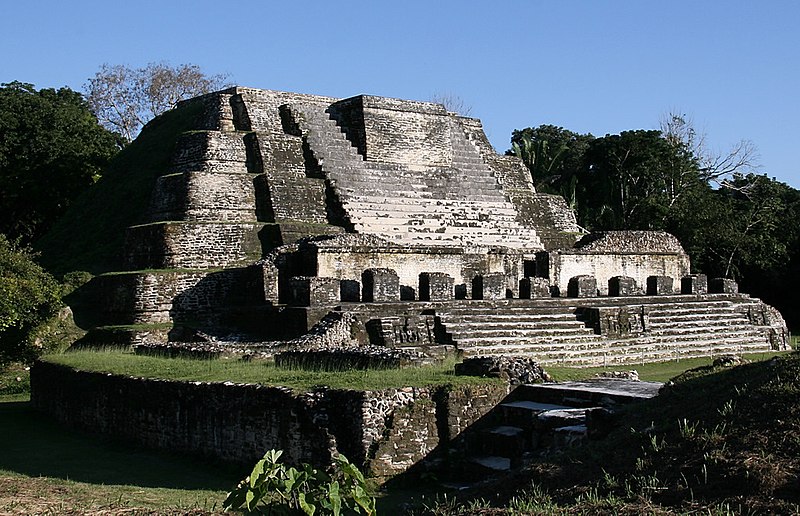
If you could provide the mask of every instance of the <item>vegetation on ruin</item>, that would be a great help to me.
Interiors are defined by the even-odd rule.
[[[181,133],[191,128],[202,107],[199,103],[190,103],[181,109],[170,111],[152,120],[144,129],[137,139],[117,154],[99,181],[90,189],[82,194],[44,237],[35,243],[35,247],[41,254],[40,262],[54,274],[60,275],[73,271],[88,271],[93,274],[123,270],[120,251],[124,246],[125,228],[143,222],[140,218],[145,211],[157,177],[167,172],[176,142]]]
[[[620,421],[620,426],[605,439],[550,457],[540,459],[519,473],[455,499],[432,501],[419,513],[445,515],[468,514],[501,515],[514,514],[796,514],[800,509],[800,492],[797,488],[800,468],[800,353],[794,352],[763,361],[728,368],[707,366],[694,369],[676,377],[658,397],[630,407]]]
[[[456,376],[453,371],[454,361],[450,360],[437,365],[405,368],[401,369],[343,370],[324,371],[277,367],[270,361],[245,361],[237,359],[208,360],[185,358],[167,358],[139,355],[119,350],[91,351],[86,350],[48,356],[46,360],[81,370],[105,372],[136,377],[189,381],[250,383],[272,386],[284,386],[300,392],[308,391],[321,386],[339,389],[372,390],[406,387],[419,387],[435,385],[467,385],[501,381],[496,379]]]
[[[790,327],[800,326],[800,305],[792,301],[800,287],[800,191],[759,173],[755,150],[751,143],[742,140],[725,153],[713,152],[704,145],[704,135],[697,133],[689,119],[682,115],[670,114],[658,130],[634,130],[597,137],[590,134],[579,134],[560,127],[545,125],[513,131],[511,153],[520,157],[529,169],[538,191],[562,195],[576,212],[579,225],[592,231],[609,230],[663,230],[674,234],[691,257],[693,269],[713,277],[736,278],[742,290],[780,309]]]

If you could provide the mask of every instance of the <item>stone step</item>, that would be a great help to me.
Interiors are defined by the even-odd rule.
[[[737,333],[760,334],[760,331],[755,327],[749,324],[715,324],[717,321],[713,321],[706,325],[679,325],[681,326],[672,325],[671,327],[666,325],[657,327],[650,327],[646,333],[650,335],[657,336],[674,334],[676,332],[683,332],[695,334],[711,333],[718,334],[732,334]]]
[[[562,339],[572,337],[598,336],[592,330],[581,327],[555,328],[504,329],[498,329],[484,328],[477,326],[455,329],[450,332],[454,340],[462,344],[469,342],[488,339],[500,338],[541,341],[547,341],[553,339]]]
[[[477,308],[473,310],[466,309],[462,310],[452,309],[436,312],[445,321],[456,323],[506,324],[542,322],[541,323],[566,321],[584,323],[577,318],[575,314],[569,311],[569,307],[560,309],[556,307],[550,310],[514,309],[510,307],[505,309],[498,309],[494,308],[486,309]]]
[[[655,350],[651,349],[635,352],[630,349],[619,348],[617,350],[601,347],[590,348],[586,350],[576,350],[571,348],[560,351],[544,351],[537,349],[510,349],[506,351],[516,356],[533,358],[539,363],[543,365],[576,366],[596,366],[600,365],[609,366],[639,364],[647,362],[683,359],[731,354],[770,352],[770,348],[765,345],[744,346],[740,345],[718,345],[711,347],[683,347]],[[463,350],[465,356],[495,355],[499,353],[498,349],[486,348],[470,348]]]
[[[482,208],[490,210],[497,208],[497,202],[494,200],[485,201],[477,199],[475,200],[457,200],[443,198],[439,199],[423,198],[395,197],[384,195],[354,195],[351,202],[364,203],[372,203],[379,206],[384,206],[388,204],[397,205],[410,205],[415,206],[421,204],[428,205],[426,204],[456,205],[466,208],[475,207],[477,210]],[[503,201],[503,205],[508,209],[513,210],[513,205],[507,201]]]
[[[477,456],[470,459],[471,462],[488,470],[495,473],[500,472],[507,472],[511,470],[511,461],[508,457],[488,456]]]
[[[347,207],[355,210],[396,213],[427,213],[434,214],[441,213],[445,214],[460,213],[471,215],[476,214],[489,214],[495,217],[500,217],[510,219],[515,219],[517,214],[512,205],[506,202],[496,203],[475,203],[467,201],[454,202],[442,201],[434,201],[423,199],[412,199],[412,203],[406,202],[407,198],[399,198],[395,199],[386,197],[384,201],[380,203],[349,199]]]
[[[711,311],[690,313],[679,313],[677,310],[673,313],[660,313],[656,315],[652,313],[648,314],[648,319],[652,324],[661,323],[668,324],[675,321],[688,322],[698,322],[702,323],[711,320],[748,321],[747,317],[742,314],[728,310],[720,310],[712,312]]]
[[[465,346],[459,343],[458,347],[465,356],[508,354],[533,358],[542,363],[599,365],[617,363],[638,363],[650,361],[667,360],[701,356],[711,356],[734,353],[738,354],[771,351],[765,339],[763,343],[748,341],[741,342],[719,341],[710,342],[704,341],[687,342],[680,345],[671,344],[661,345],[643,344],[611,347],[606,345],[601,341],[589,341],[581,343],[573,341],[558,343],[525,344],[518,342],[501,345],[483,345]]]
[[[480,440],[483,453],[492,456],[507,457],[513,461],[521,455],[527,448],[526,430],[517,426],[503,425],[488,428],[482,431]]]
[[[407,190],[393,192],[392,198],[405,197],[412,199],[445,200],[452,201],[458,200],[469,201],[500,202],[508,202],[504,195],[497,190],[490,196],[487,191],[476,193],[449,192],[445,193],[426,190]],[[386,194],[385,190],[378,186],[374,186],[366,188],[354,188],[343,186],[336,186],[337,190],[347,198],[353,197],[362,198],[365,196],[370,196],[377,197]]]
[[[594,329],[586,327],[582,322],[572,319],[532,321],[507,322],[499,321],[465,320],[460,323],[453,322],[450,318],[442,323],[446,328],[452,327],[453,331],[468,334],[477,331],[501,331],[538,332],[551,330],[557,333],[562,333],[574,331],[594,333]]]

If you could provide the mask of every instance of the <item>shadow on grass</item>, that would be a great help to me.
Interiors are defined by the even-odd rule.
[[[23,401],[0,402],[0,435],[4,436],[0,449],[0,469],[6,470],[29,476],[45,476],[95,484],[116,485],[126,485],[193,490],[230,490],[247,472],[232,467],[150,450],[107,440],[69,430],[35,411],[30,402]]]

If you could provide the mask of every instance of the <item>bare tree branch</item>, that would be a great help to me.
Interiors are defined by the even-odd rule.
[[[165,63],[150,63],[146,67],[134,69],[123,65],[102,65],[95,77],[86,82],[85,91],[90,108],[103,126],[110,130],[120,133],[127,141],[131,141],[149,120],[175,107],[179,101],[214,91],[225,86],[226,75],[206,76],[197,65],[185,64],[173,67]]]

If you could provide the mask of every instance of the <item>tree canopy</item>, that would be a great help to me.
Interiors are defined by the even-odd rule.
[[[94,183],[121,146],[119,137],[100,126],[80,94],[67,88],[35,90],[34,85],[18,82],[0,85],[0,232],[12,239],[19,239],[24,243],[31,242],[43,234],[79,194]]]
[[[796,324],[800,322],[800,314],[791,299],[800,286],[797,273],[800,268],[800,191],[765,176],[755,174],[754,147],[747,141],[738,142],[728,153],[714,154],[706,149],[703,136],[698,134],[684,116],[671,115],[661,130],[632,130],[597,138],[549,125],[513,131],[511,153],[519,156],[530,170],[538,191],[561,194],[575,210],[579,224],[591,230],[666,230],[677,236],[692,259],[692,267],[713,277],[730,277],[740,282],[744,290],[775,304]]]
[[[176,106],[179,101],[195,97],[224,87],[227,75],[207,75],[195,64],[184,64],[173,67],[165,63],[151,63],[141,68],[133,68],[123,65],[114,65],[104,64],[94,77],[89,80],[85,88],[89,105],[104,127],[120,134],[129,142],[133,140],[148,121]]]

